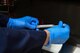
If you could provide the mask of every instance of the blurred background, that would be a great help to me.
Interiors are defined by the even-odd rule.
[[[80,1],[75,0],[73,1],[72,1],[68,0],[70,1],[66,0],[0,0],[0,13],[3,14],[4,14],[10,17],[17,17],[15,18],[26,16],[32,16],[38,18],[40,22],[40,24],[55,24],[56,25],[57,24],[59,20],[61,20],[66,23],[70,25],[71,29],[71,34],[70,38],[64,45],[61,51],[61,53],[64,53],[64,51],[70,50],[71,52],[70,53],[74,50],[72,46],[80,47]],[[70,52],[65,52],[65,53],[69,53]]]

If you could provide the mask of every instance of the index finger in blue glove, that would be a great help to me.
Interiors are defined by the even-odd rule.
[[[61,21],[59,21],[58,26],[61,27],[63,26],[63,22]]]

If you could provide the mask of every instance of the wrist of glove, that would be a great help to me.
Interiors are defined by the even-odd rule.
[[[18,19],[9,18],[9,20],[7,24],[7,27],[10,28],[25,28],[25,22],[17,20]]]
[[[62,21],[60,21],[59,24],[50,28],[46,29],[45,30],[49,31],[50,35],[48,45],[53,44],[63,44],[69,39],[70,33],[70,29],[69,25],[65,24],[64,25]]]

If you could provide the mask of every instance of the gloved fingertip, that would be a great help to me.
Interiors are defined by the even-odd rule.
[[[36,23],[32,22],[30,23],[33,25]]]
[[[37,29],[36,27],[36,31],[39,31],[38,27]]]
[[[63,22],[61,21],[59,21],[58,26],[61,27],[63,26]]]
[[[64,23],[63,26],[66,28],[70,28],[70,26],[69,25]]]

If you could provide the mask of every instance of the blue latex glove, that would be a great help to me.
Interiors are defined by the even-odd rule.
[[[24,17],[15,19],[11,18],[9,20],[7,24],[7,27],[12,28],[24,28],[35,29],[37,26],[39,22],[38,19],[30,16],[26,16]]]
[[[58,22],[60,23],[56,26],[54,26],[51,28],[45,29],[48,30],[50,33],[50,37],[49,44],[62,44],[66,42],[69,38],[70,33],[70,29],[69,25],[65,24],[63,26],[63,22],[61,21]]]

